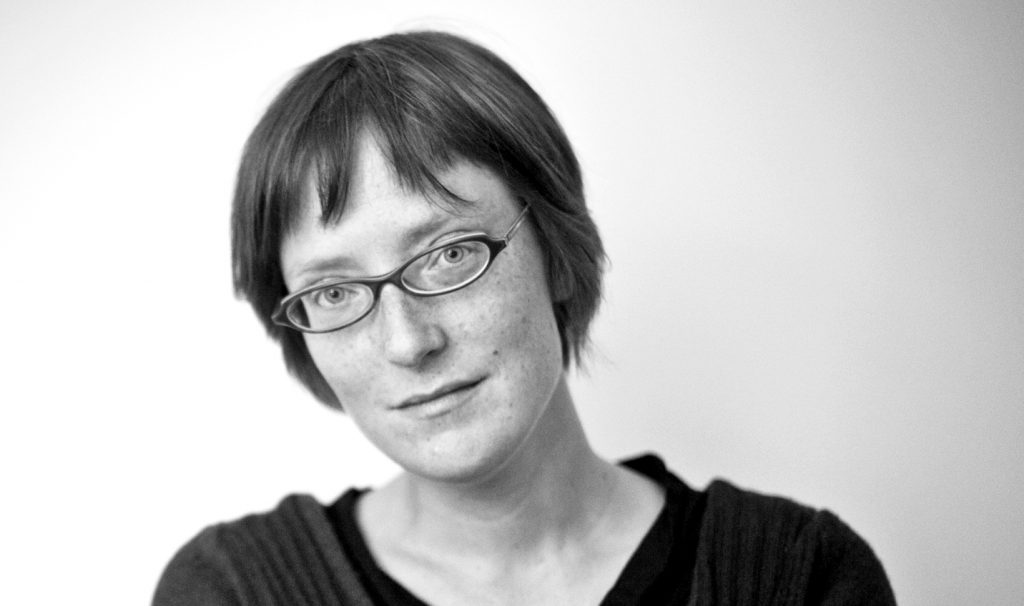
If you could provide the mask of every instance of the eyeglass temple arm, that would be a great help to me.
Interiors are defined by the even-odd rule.
[[[523,222],[530,208],[528,203],[518,216],[514,222],[509,228],[503,239],[507,243],[512,238]]]

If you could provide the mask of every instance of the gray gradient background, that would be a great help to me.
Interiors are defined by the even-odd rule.
[[[836,511],[874,545],[903,604],[1011,604],[1024,600],[1024,103],[1024,5],[1018,2],[659,2],[434,2],[289,2],[184,3],[89,0],[0,4],[0,286],[3,515],[0,522],[0,602],[7,604],[143,604],[171,552],[205,523],[271,507],[285,492],[306,491],[328,500],[348,485],[379,483],[395,469],[360,438],[347,419],[319,407],[288,378],[248,309],[231,298],[227,234],[228,205],[239,149],[261,110],[295,67],[348,40],[405,28],[440,27],[472,36],[511,60],[551,104],[575,144],[585,170],[590,202],[613,260],[588,371],[572,380],[594,446],[611,458],[655,449],[693,486],[717,476]]]

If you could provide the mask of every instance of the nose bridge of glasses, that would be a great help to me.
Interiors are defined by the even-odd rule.
[[[415,290],[410,288],[404,280],[404,276],[407,271],[420,257],[414,257],[388,273],[373,279],[363,281],[363,283],[369,286],[373,293],[375,301],[378,301],[382,295],[383,287],[389,284],[406,294],[413,295],[418,294]]]
[[[416,330],[428,322],[427,311],[420,300],[422,295],[409,287],[401,281],[401,271],[382,279],[376,283],[374,288],[375,294],[372,313],[378,317],[376,321],[381,321],[387,326],[389,333],[393,333],[397,330]]]

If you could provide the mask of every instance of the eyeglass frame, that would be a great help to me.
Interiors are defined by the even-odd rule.
[[[311,334],[322,334],[337,331],[354,325],[371,313],[378,304],[381,290],[385,284],[392,284],[401,291],[419,297],[432,297],[451,293],[469,286],[485,275],[493,264],[499,253],[506,248],[523,223],[531,206],[526,205],[502,237],[494,237],[484,232],[475,232],[464,234],[429,247],[417,253],[393,270],[381,275],[371,277],[334,280],[309,286],[288,295],[280,301],[271,315],[271,320],[278,325]],[[405,270],[424,256],[453,245],[470,241],[483,243],[490,253],[486,265],[472,278],[462,283],[436,291],[421,291],[403,284],[401,277]],[[318,330],[299,326],[289,318],[288,313],[291,307],[303,297],[316,291],[346,284],[361,284],[368,287],[372,296],[372,302],[367,309],[351,321],[336,327]]]

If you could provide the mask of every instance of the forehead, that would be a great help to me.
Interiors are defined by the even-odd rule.
[[[493,231],[504,217],[513,217],[518,208],[505,182],[490,170],[466,161],[457,161],[449,168],[435,175],[439,182],[459,199],[450,199],[439,194],[416,191],[402,184],[388,160],[369,136],[363,136],[360,141],[355,158],[353,172],[343,212],[336,220],[324,223],[319,197],[312,178],[303,195],[300,212],[294,225],[282,242],[280,257],[282,271],[289,286],[312,266],[334,267],[370,275],[386,271],[433,238],[453,230],[474,230]]]

